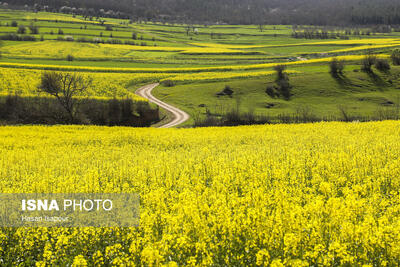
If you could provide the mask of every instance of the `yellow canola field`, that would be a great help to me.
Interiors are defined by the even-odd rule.
[[[9,68],[39,69],[49,70],[72,71],[99,72],[122,73],[160,73],[177,73],[200,72],[236,71],[271,68],[277,65],[299,65],[330,62],[334,58],[346,61],[355,61],[362,60],[366,55],[347,55],[345,56],[329,57],[288,62],[257,64],[247,65],[233,65],[213,67],[183,68],[115,68],[99,67],[77,66],[46,65],[34,64],[26,64],[16,63],[0,62],[0,67]],[[381,55],[379,57],[388,59],[389,55]]]
[[[395,47],[400,46],[400,41],[399,43],[395,43],[387,45],[366,45],[355,47],[350,48],[342,49],[331,51],[329,51],[329,53],[333,53],[348,52],[364,50],[377,49],[384,48]]]
[[[250,49],[257,48],[280,47],[300,46],[309,45],[341,45],[345,46],[352,45],[391,45],[400,43],[400,38],[372,38],[370,39],[359,39],[345,40],[325,41],[321,41],[301,43],[285,44],[271,45],[267,44],[261,45],[231,45],[227,44],[205,43],[190,43],[196,46],[213,48],[226,49]]]
[[[102,25],[99,21],[93,20],[86,20],[81,16],[72,17],[74,15],[56,13],[44,12],[36,12],[38,13],[34,13],[18,14],[18,15],[22,16],[23,19],[28,20],[56,21],[58,22],[75,23],[96,24]],[[111,24],[108,22],[104,23],[107,24]],[[15,13],[11,15],[15,16]]]
[[[163,74],[137,73],[130,74],[116,73],[80,73],[84,76],[93,78],[93,83],[88,92],[87,96],[100,97],[129,97],[138,100],[145,100],[138,96],[137,96],[127,89],[131,85],[136,85],[142,83],[153,82],[168,76]],[[40,81],[42,71],[38,70],[28,69],[4,68],[0,68],[0,93],[5,94],[12,94],[16,93],[22,95],[31,95],[37,92],[36,88]]]
[[[80,266],[89,265],[144,266],[167,264],[171,266],[253,266],[257,265],[288,266],[398,266],[400,262],[400,122],[388,121],[368,123],[326,123],[295,125],[256,126],[228,128],[168,129],[145,129],[69,126],[43,127],[36,126],[0,127],[0,190],[5,193],[38,192],[135,192],[140,194],[140,227],[134,228],[0,228],[0,256],[14,266],[23,262],[40,266]]]
[[[170,52],[175,52],[183,54],[251,54],[260,53],[262,52],[248,51],[219,47],[193,47],[195,46],[181,47],[141,46],[110,44],[99,44],[75,42],[49,41],[42,41],[44,42],[29,43],[25,43],[11,46],[7,46],[2,49],[2,53],[7,56],[26,58],[42,58],[65,59],[67,55],[71,55],[79,59],[108,59],[130,57],[135,56],[134,51]]]
[[[285,47],[294,46],[315,45],[383,45],[387,45],[400,42],[400,38],[378,38],[372,39],[356,39],[346,40],[324,41],[311,42],[303,43],[286,44],[274,45],[266,45],[262,47]]]
[[[265,45],[235,45],[227,44],[209,43],[191,43],[191,45],[203,47],[216,48],[236,49],[243,49],[258,48],[265,47]]]
[[[24,58],[44,58],[65,59],[69,55],[79,58],[95,59],[99,58],[103,59],[108,58],[122,58],[132,50],[126,49],[122,49],[121,47],[105,46],[98,44],[75,42],[49,41],[42,41],[44,42],[26,43],[19,44],[2,48],[2,53],[7,56],[16,56]]]
[[[260,72],[212,72],[190,73],[185,73],[175,76],[163,79],[160,81],[170,80],[176,82],[185,82],[208,81],[219,81],[240,78],[255,78],[273,75],[277,72],[273,71],[262,71]],[[297,73],[301,73],[296,71],[289,71],[291,70],[285,72],[290,74]]]

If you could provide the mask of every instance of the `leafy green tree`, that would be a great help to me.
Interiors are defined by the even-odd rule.
[[[290,100],[291,95],[291,91],[292,87],[290,84],[289,79],[289,77],[286,72],[285,74],[286,66],[284,65],[278,65],[274,67],[275,72],[276,70],[277,76],[276,81],[275,81],[277,86],[277,90],[281,96],[283,96],[286,100]]]
[[[20,34],[25,34],[26,32],[26,27],[24,25],[20,25],[18,28],[17,33]]]
[[[395,65],[400,65],[400,49],[395,49],[392,53],[391,58],[394,66]]]
[[[330,73],[334,75],[342,74],[344,69],[344,61],[341,61],[336,58],[334,58],[330,61],[329,65],[330,69]]]

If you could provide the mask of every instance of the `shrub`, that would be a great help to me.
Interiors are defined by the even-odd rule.
[[[344,67],[344,63],[343,61],[339,61],[337,58],[333,58],[332,61],[330,61],[329,65],[330,69],[330,73],[335,74],[339,74],[343,73]]]
[[[67,41],[73,42],[74,41],[74,37],[72,36],[66,36],[65,35],[64,40]]]
[[[58,35],[64,35],[64,33],[62,29],[58,29]]]
[[[19,41],[36,41],[36,38],[34,36],[26,35],[21,36],[16,34],[5,34],[7,35],[2,35],[0,36],[0,40],[4,40]]]
[[[126,40],[125,39],[124,44],[129,45],[135,45],[135,42],[130,40]]]
[[[284,72],[286,69],[286,65],[278,65],[274,67],[274,69],[277,73],[277,80],[286,79],[287,77],[287,76]]]
[[[392,54],[391,57],[393,64],[394,65],[400,65],[400,49],[395,49]]]
[[[74,56],[69,54],[69,56],[68,54],[66,58],[67,60],[68,61],[73,61],[74,60]]]
[[[375,62],[375,66],[378,70],[382,72],[386,72],[390,70],[391,69],[390,65],[388,61],[384,59],[377,59]]]
[[[108,38],[107,43],[112,44],[122,44],[122,41],[118,39],[109,39]]]
[[[162,85],[166,87],[171,87],[175,86],[174,82],[171,80],[165,80],[161,82]]]
[[[30,32],[32,34],[39,34],[39,29],[36,25],[32,24],[29,26]]]
[[[291,89],[292,87],[289,82],[289,78],[287,74],[284,72],[286,68],[286,66],[284,65],[278,65],[274,67],[274,69],[277,73],[277,77],[275,83],[276,81],[277,86],[277,90],[279,93],[279,95],[281,95],[287,100],[289,100],[291,96]]]
[[[20,34],[25,34],[26,32],[26,27],[22,25],[21,24],[18,28],[17,33]]]
[[[158,109],[152,109],[148,102],[138,102],[131,99],[107,99],[85,98],[76,98],[77,104],[77,108],[74,120],[74,124],[89,124],[114,126],[116,125],[141,127],[150,126],[152,122],[159,121],[159,113]],[[45,124],[49,125],[56,124],[70,124],[71,122],[68,114],[55,97],[32,96],[28,97],[24,96],[12,95],[0,96],[0,121],[4,121],[7,124]]]
[[[18,27],[18,23],[16,21],[12,21],[11,23],[11,27]]]
[[[100,38],[96,37],[92,39],[94,40],[91,42],[96,43],[104,43],[104,41]]]
[[[226,85],[224,89],[220,92],[216,94],[219,96],[232,96],[234,92],[230,86],[228,85]]]
[[[113,31],[113,29],[111,25],[107,25],[105,28],[106,31]]]
[[[277,80],[278,89],[281,95],[287,100],[289,100],[291,96],[291,88],[292,88],[290,84],[288,79],[282,79],[278,81]]]
[[[362,61],[362,67],[361,67],[363,71],[368,72],[372,72],[372,67],[375,63],[377,59],[377,57],[375,55],[371,54],[367,55],[366,55]]]
[[[274,86],[270,85],[268,86],[267,86],[266,90],[267,96],[268,94],[271,98],[275,98],[276,96],[276,91]]]

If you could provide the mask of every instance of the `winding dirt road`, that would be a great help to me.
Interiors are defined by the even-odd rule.
[[[157,83],[144,86],[138,89],[135,93],[140,96],[147,99],[151,102],[154,103],[168,111],[172,114],[174,118],[169,122],[163,125],[159,126],[159,128],[171,128],[179,125],[183,123],[189,119],[190,117],[187,113],[160,100],[154,97],[151,93],[152,90],[160,84]]]

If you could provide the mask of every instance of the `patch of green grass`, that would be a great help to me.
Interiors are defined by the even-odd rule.
[[[222,82],[181,85],[173,87],[157,87],[154,91],[154,95],[164,101],[172,104],[188,112],[192,117],[186,125],[193,124],[193,117],[199,116],[204,117],[207,111],[216,114],[222,114],[238,106],[241,112],[253,111],[260,115],[276,115],[284,113],[293,113],[306,108],[319,117],[341,116],[339,107],[343,107],[352,115],[371,115],[379,110],[400,105],[400,67],[394,68],[390,74],[383,74],[376,71],[374,77],[363,72],[353,72],[360,66],[348,66],[347,70],[340,79],[333,78],[328,72],[328,66],[311,66],[309,72],[290,76],[290,82],[293,87],[292,91],[293,95],[289,102],[282,99],[269,97],[265,92],[267,85],[274,82],[274,77],[266,77],[265,79],[237,80]],[[226,96],[218,97],[217,95],[227,84],[235,91],[232,97]]]

